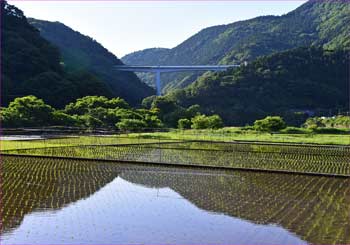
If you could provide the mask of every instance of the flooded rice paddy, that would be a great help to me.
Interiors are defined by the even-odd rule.
[[[90,244],[141,243],[158,244],[163,243],[204,244],[316,244],[350,244],[350,178],[339,178],[259,172],[210,170],[189,168],[161,167],[148,164],[134,164],[58,159],[32,158],[9,156],[2,156],[2,203],[1,208],[2,226],[0,240],[2,244]]]
[[[18,148],[2,151],[8,154],[75,158],[109,160],[154,163],[173,165],[185,165],[228,168],[239,169],[250,169],[318,174],[350,176],[350,146],[334,146],[278,144],[220,142],[190,141],[157,142],[153,139],[147,139],[141,142],[138,138],[133,141],[129,139],[121,141],[117,145],[115,142],[111,144],[93,144],[77,145],[72,145],[75,139],[71,139],[71,145],[54,145],[53,140],[49,140],[49,145],[40,145],[40,142],[31,145],[26,144],[21,147],[14,145]],[[61,144],[63,140],[57,140]],[[63,139],[68,143],[68,139]]]

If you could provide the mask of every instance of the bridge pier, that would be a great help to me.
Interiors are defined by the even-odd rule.
[[[161,73],[158,69],[155,73],[156,77],[156,88],[157,96],[160,96],[161,94],[161,84],[160,75]]]
[[[156,86],[157,96],[161,96],[161,72],[179,72],[200,71],[225,71],[230,68],[234,67],[238,67],[241,65],[202,65],[180,66],[142,66],[122,65],[118,65],[114,67],[120,71],[142,72],[154,72],[155,74],[156,82]]]

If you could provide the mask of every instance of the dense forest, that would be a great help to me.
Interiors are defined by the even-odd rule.
[[[345,48],[350,49],[350,43],[349,35],[350,31],[350,0],[328,0],[322,1],[312,0],[302,5],[298,8],[285,15],[279,16],[264,16],[244,21],[241,21],[226,25],[215,26],[204,29],[191,37],[176,47],[168,50],[152,49],[137,52],[127,55],[122,58],[123,62],[130,65],[200,65],[240,63],[244,61],[251,61],[260,56],[269,55],[275,52],[291,49],[303,46],[322,46],[327,49]],[[170,73],[162,75],[163,89],[164,93],[177,88],[182,88],[195,81],[200,73],[196,74],[188,73]],[[144,75],[140,77],[149,83],[153,83],[152,77]],[[151,52],[154,53],[152,57]]]
[[[1,49],[2,53],[1,60],[1,105],[5,106],[15,98],[30,95],[34,95],[43,99],[49,104],[59,108],[76,99],[88,95],[103,95],[109,97],[116,97],[121,96],[133,105],[140,104],[144,97],[154,94],[154,90],[143,83],[132,73],[122,73],[113,71],[113,65],[121,65],[121,61],[95,41],[76,32],[61,24],[53,23],[59,27],[56,31],[56,37],[65,39],[70,45],[63,44],[67,49],[63,49],[42,37],[37,29],[29,23],[22,11],[4,1],[1,1]],[[37,21],[42,25],[51,23]]]
[[[123,64],[117,57],[106,49],[95,40],[78,32],[59,22],[51,22],[29,18],[28,21],[40,31],[40,35],[53,44],[57,46],[62,54],[62,60],[64,64],[64,68],[68,73],[83,70],[85,70],[93,74],[109,88],[113,96],[123,98],[131,104],[134,105],[141,103],[142,99],[156,93],[153,89],[140,81],[134,73],[130,72],[121,72],[114,69],[114,66]]]
[[[60,107],[76,98],[91,94],[111,96],[112,94],[106,86],[96,77],[92,74],[85,71],[81,71],[69,74],[64,71],[60,62],[60,51],[53,45],[40,36],[39,31],[29,24],[22,11],[13,6],[1,0],[1,21],[2,25],[1,30],[1,48],[2,54],[1,59],[1,101],[2,105],[6,105],[14,98],[31,94],[35,95],[44,99],[53,106]]]
[[[349,107],[349,90],[348,73],[349,61],[348,52],[341,50],[325,50],[319,46],[309,48],[299,48],[259,58],[247,65],[232,69],[226,72],[214,73],[207,73],[185,89],[180,89],[168,94],[164,98],[180,106],[186,107],[195,104],[200,105],[202,112],[210,114],[215,112],[221,116],[227,125],[243,125],[268,115],[280,115],[290,122],[305,114],[312,115],[332,115],[342,111],[347,111]],[[144,103],[152,99],[152,97],[144,101]]]

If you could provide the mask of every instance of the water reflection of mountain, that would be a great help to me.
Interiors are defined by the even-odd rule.
[[[252,221],[261,224],[278,224],[291,231],[310,243],[336,244],[350,244],[350,179],[319,177],[313,177],[302,175],[274,174],[250,172],[221,172],[214,176],[212,171],[208,172],[202,171],[191,172],[184,170],[172,170],[170,171],[156,172],[146,171],[148,172],[126,171],[121,173],[122,178],[131,182],[151,187],[169,187],[200,208],[205,210],[222,213],[232,216]]]
[[[1,188],[2,192],[1,215],[2,221],[2,228],[0,234],[15,228],[21,223],[26,214],[39,210],[57,210],[69,204],[88,197],[113,180],[118,174],[118,169],[116,165],[99,163],[67,160],[36,158],[23,158],[2,156],[2,184]]]
[[[102,162],[65,160],[58,159],[6,157],[2,156],[2,192],[1,215],[3,224],[1,232],[4,233],[17,227],[22,221],[25,215],[40,210],[57,210],[81,199],[87,198],[110,182],[117,176],[136,184],[155,188],[169,187],[201,209],[214,212],[222,213],[261,224],[278,224],[296,234],[301,238],[311,243],[350,243],[350,179],[305,176],[301,175],[275,174],[251,172],[200,170],[195,170],[180,168],[152,167],[148,164],[143,165],[121,164]]]

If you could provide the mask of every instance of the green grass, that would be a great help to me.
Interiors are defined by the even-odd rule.
[[[159,140],[152,137],[149,138],[145,137],[136,137],[136,135],[131,136],[125,135],[118,135],[114,136],[81,136],[61,138],[52,139],[30,140],[0,140],[0,150],[9,150],[20,149],[35,148],[58,147],[67,146],[90,145],[103,145],[128,144],[149,143],[156,142]]]
[[[350,136],[349,132],[344,131],[344,134],[316,134],[306,131],[300,131],[306,133],[282,133],[274,134],[257,132],[252,130],[242,130],[239,128],[232,127],[230,128],[225,128],[218,130],[176,130],[169,132],[149,133],[145,133],[140,136],[149,137],[153,136],[155,138],[160,137],[163,139],[173,139],[196,140],[226,141],[267,141],[271,142],[292,143],[307,143],[318,144],[341,145],[350,145]]]
[[[10,141],[0,140],[0,150],[53,147],[84,145],[122,144],[148,143],[152,142],[172,140],[199,140],[222,141],[263,141],[289,143],[305,143],[333,145],[350,145],[350,134],[346,134],[345,130],[343,134],[315,134],[311,133],[306,130],[302,130],[296,133],[281,133],[277,134],[261,133],[251,130],[245,130],[235,127],[230,127],[217,130],[173,130],[169,132],[143,133],[139,133],[109,136],[79,136],[62,138],[39,140],[32,140],[28,141],[22,140],[18,140]]]

